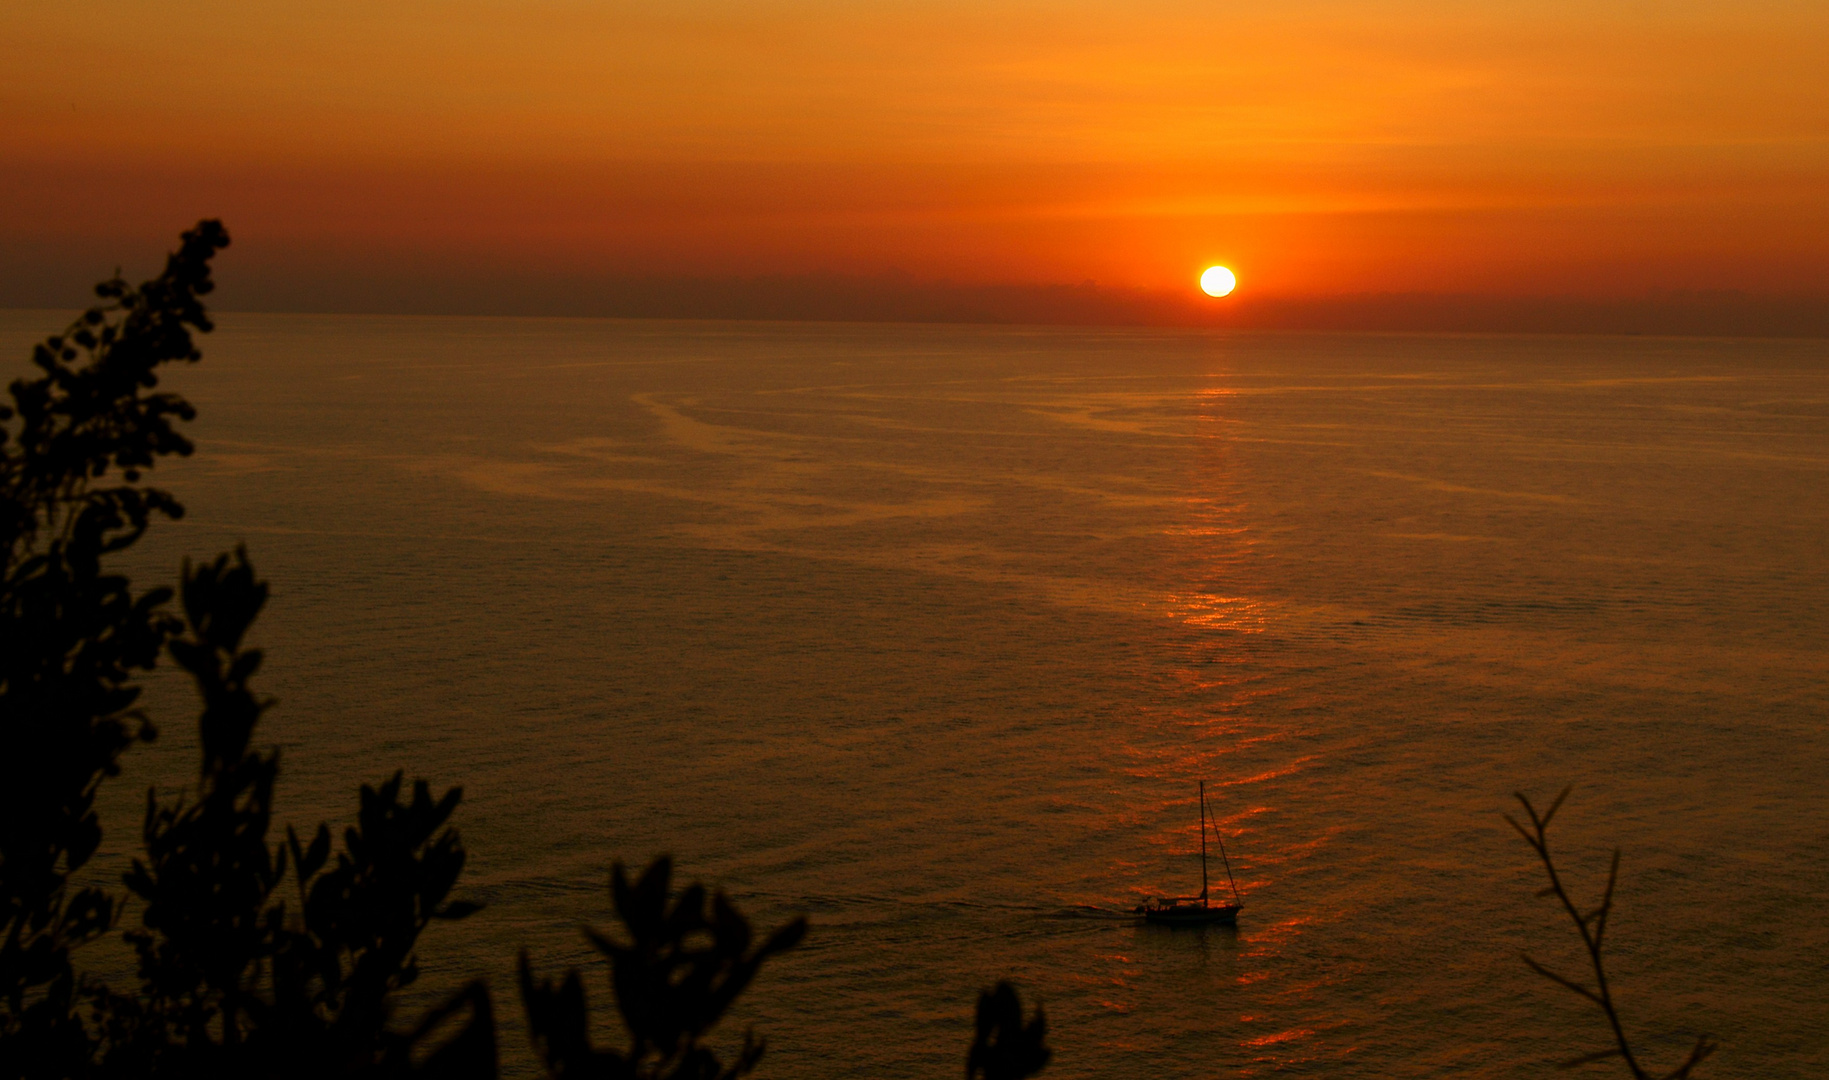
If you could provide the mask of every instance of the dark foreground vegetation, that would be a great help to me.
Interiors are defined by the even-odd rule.
[[[188,231],[160,277],[135,288],[117,278],[96,287],[100,304],[34,350],[35,376],[14,381],[0,418],[0,914],[0,1079],[91,1077],[373,1077],[494,1078],[497,1073],[497,1003],[478,978],[421,1017],[398,1017],[396,995],[418,978],[417,939],[432,920],[461,920],[478,909],[453,895],[466,855],[451,819],[461,795],[395,774],[360,790],[355,825],[297,830],[271,820],[280,759],[254,739],[267,700],[253,689],[262,656],[242,643],[268,595],[243,549],[183,567],[178,588],[139,589],[105,564],[183,506],[142,479],[159,458],[193,450],[175,425],[195,415],[183,398],[157,390],[161,366],[200,359],[191,334],[212,329],[200,298],[211,292],[210,259],[230,241],[217,221]],[[676,886],[664,857],[633,876],[618,862],[609,875],[616,932],[588,934],[606,961],[619,1033],[602,1046],[581,972],[542,976],[523,952],[517,989],[538,1058],[555,1079],[733,1080],[755,1069],[765,1045],[750,1031],[727,1062],[705,1041],[768,960],[802,940],[804,919],[759,935],[721,892]],[[125,895],[82,880],[102,838],[95,797],[132,745],[158,737],[135,680],[167,657],[190,675],[198,690],[201,759],[195,788],[171,797],[148,792],[139,853],[121,882]],[[1046,1022],[1006,982],[982,993],[965,1064],[968,1079],[1019,1080],[1047,1066]],[[1636,1078],[1646,1078],[1613,1008],[1600,952],[1613,891],[1585,915],[1567,897],[1550,856],[1545,832],[1561,798],[1526,831],[1594,963],[1594,988],[1531,966],[1593,1001],[1608,1019],[1616,1046],[1569,1064],[1620,1057]],[[138,968],[132,986],[111,986],[77,964],[82,949],[119,932]],[[1705,1038],[1670,1078],[1684,1078],[1713,1048]]]
[[[14,381],[0,422],[0,836],[0,1078],[401,1076],[489,1079],[497,1074],[496,1001],[479,978],[422,1017],[398,1018],[394,998],[418,977],[417,938],[433,919],[460,920],[478,909],[453,895],[466,855],[451,819],[461,794],[395,775],[360,789],[355,823],[335,837],[327,824],[301,832],[271,820],[279,757],[254,739],[267,700],[253,686],[262,656],[242,643],[268,596],[243,549],[183,568],[179,588],[139,589],[105,564],[183,506],[142,479],[159,458],[193,450],[175,425],[195,415],[183,398],[157,390],[161,366],[200,359],[191,334],[212,329],[200,298],[211,292],[210,260],[230,239],[217,221],[187,231],[161,276],[135,289],[117,278],[97,287],[100,303],[33,351],[36,377]],[[609,883],[619,932],[589,935],[607,962],[621,1035],[600,1046],[580,971],[547,978],[522,954],[518,989],[537,1054],[552,1077],[723,1080],[749,1074],[764,1052],[751,1032],[726,1062],[705,1041],[769,958],[796,945],[807,929],[800,919],[760,936],[721,892],[675,887],[666,857],[634,876],[616,863]],[[200,698],[200,767],[195,788],[172,798],[148,792],[139,853],[123,880],[126,896],[77,880],[102,841],[95,795],[131,745],[158,737],[134,681],[167,656],[193,678]],[[1026,1019],[1014,989],[1001,984],[981,997],[967,1076],[1013,1080],[1040,1070],[1049,1058],[1040,1010]],[[138,962],[135,986],[111,987],[77,965],[80,950],[120,930]]]

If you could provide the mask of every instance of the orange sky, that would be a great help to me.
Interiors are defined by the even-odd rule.
[[[164,250],[178,229],[206,213],[225,217],[237,239],[232,256],[278,280],[355,260],[380,277],[424,266],[706,277],[890,270],[967,282],[1081,282],[1189,290],[1207,262],[1233,265],[1245,296],[1401,291],[1624,297],[1659,288],[1829,294],[1829,3],[1750,0],[1395,2],[777,2],[749,0],[260,4],[10,0],[0,12],[0,238],[17,252],[115,249],[117,262]]]

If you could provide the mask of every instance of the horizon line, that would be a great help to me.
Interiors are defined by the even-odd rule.
[[[1829,337],[1829,295],[1754,292],[1738,289],[1650,289],[1638,296],[1402,291],[1275,295],[1245,294],[1217,300],[1182,290],[1080,283],[969,283],[917,278],[901,272],[870,274],[810,273],[728,277],[589,274],[476,274],[303,277],[254,270],[218,284],[211,309],[224,314],[466,316],[835,323],[876,323],[1342,332],[1525,334],[1813,339]],[[51,303],[41,278],[34,288],[0,288],[12,310],[81,311],[89,304]]]

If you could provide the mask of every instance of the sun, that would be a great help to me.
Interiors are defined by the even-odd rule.
[[[1205,293],[1213,297],[1223,297],[1233,292],[1237,283],[1235,274],[1227,267],[1215,265],[1206,269],[1200,276],[1200,286]]]

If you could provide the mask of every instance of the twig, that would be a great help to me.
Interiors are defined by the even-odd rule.
[[[1534,972],[1595,1004],[1604,1013],[1615,1039],[1615,1047],[1574,1058],[1559,1064],[1566,1069],[1618,1057],[1624,1061],[1634,1080],[1654,1080],[1639,1063],[1626,1036],[1610,991],[1602,951],[1620,864],[1620,851],[1614,849],[1607,883],[1598,907],[1584,914],[1577,907],[1564,886],[1550,853],[1547,835],[1549,824],[1572,789],[1566,787],[1542,815],[1522,792],[1514,794],[1527,813],[1531,826],[1528,830],[1508,814],[1504,818],[1538,854],[1551,884],[1538,893],[1539,897],[1556,896],[1575,925],[1589,956],[1595,979],[1593,988],[1551,971],[1525,953],[1523,960]],[[1714,1052],[1716,1045],[1705,1035],[1699,1038],[1684,1062],[1660,1080],[1688,1080],[1693,1069]]]

